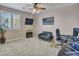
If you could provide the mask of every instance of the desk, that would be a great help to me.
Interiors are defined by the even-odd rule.
[[[68,41],[63,48],[62,47],[58,54],[58,56],[79,56],[79,50],[75,49],[70,45],[73,43],[78,43],[79,45],[79,41],[74,41],[76,42],[72,41],[70,40],[72,39],[68,39]]]

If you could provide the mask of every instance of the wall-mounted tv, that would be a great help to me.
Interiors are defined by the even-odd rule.
[[[46,17],[48,18],[43,18],[43,25],[53,25],[54,23],[54,17]]]
[[[25,18],[25,25],[32,25],[33,23],[33,19],[27,18]]]

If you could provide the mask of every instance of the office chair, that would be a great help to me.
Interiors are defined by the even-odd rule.
[[[67,39],[66,35],[61,35],[60,33],[60,29],[56,29],[56,40],[61,43],[61,45],[62,47],[63,43],[67,43]]]

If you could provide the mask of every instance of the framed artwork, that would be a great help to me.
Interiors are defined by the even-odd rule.
[[[43,18],[43,25],[54,25],[54,17],[46,17],[48,18]]]

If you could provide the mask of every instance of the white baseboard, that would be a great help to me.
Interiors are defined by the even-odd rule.
[[[9,42],[22,39],[25,39],[25,37],[19,37],[19,38],[7,39],[6,38],[6,42]]]
[[[12,42],[13,41],[21,40],[21,39],[30,39],[30,38],[26,38],[26,37],[18,37],[18,38],[6,39],[6,42]],[[31,38],[35,38],[35,37],[31,37]],[[37,38],[37,37],[36,38]]]

